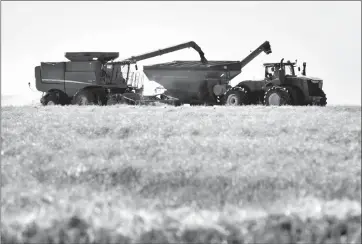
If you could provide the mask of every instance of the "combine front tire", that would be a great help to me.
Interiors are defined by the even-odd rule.
[[[74,95],[73,99],[72,104],[79,105],[106,105],[107,103],[107,96],[105,91],[101,88],[90,88],[86,89],[83,89],[79,91]]]
[[[227,92],[224,98],[224,104],[227,106],[232,106],[247,105],[248,103],[248,96],[246,90],[243,88],[242,88],[235,90],[231,90]]]
[[[96,98],[94,93],[89,89],[83,89],[85,90],[81,90],[77,93],[75,95],[73,98],[73,99],[72,103],[76,105],[95,105],[96,103]]]
[[[264,97],[264,104],[268,106],[276,106],[291,105],[292,103],[291,95],[285,87],[279,87],[273,86],[266,91]]]

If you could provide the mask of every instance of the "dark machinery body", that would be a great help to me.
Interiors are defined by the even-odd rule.
[[[135,64],[137,70],[136,62],[139,61],[190,47],[196,50],[199,54],[202,63],[206,63],[207,61],[202,50],[195,42],[191,41],[166,48],[131,57],[122,61],[113,62],[120,54],[116,52],[66,52],[65,57],[70,61],[62,62],[43,62],[35,68],[36,89],[45,93],[40,102],[45,105],[56,104],[100,104],[104,105],[111,101],[111,104],[120,100],[133,103],[151,101],[157,101],[169,103],[177,103],[178,99],[166,95],[142,97],[143,72],[131,72],[130,66]]]
[[[325,106],[327,103],[326,95],[323,90],[323,80],[319,78],[306,76],[306,63],[303,63],[303,68],[302,75],[296,75],[295,71],[296,63],[286,62],[282,60],[278,63],[268,63],[264,64],[265,70],[265,78],[262,80],[246,80],[239,83],[236,87],[242,89],[246,93],[241,95],[245,104],[285,105],[312,105]]]
[[[209,61],[206,63],[195,61],[176,61],[146,66],[143,69],[148,79],[153,80],[165,87],[167,90],[165,94],[178,98],[181,103],[198,104],[206,104],[210,105],[223,104],[223,99],[229,90],[233,88],[228,85],[230,80],[241,73],[242,68],[246,66],[251,61],[256,57],[263,52],[269,55],[272,51],[269,42],[267,40],[241,61]]]
[[[246,80],[233,87],[230,85],[230,81],[236,76],[240,74],[242,69],[257,56],[263,52],[268,55],[272,52],[269,42],[266,41],[257,48],[241,61],[209,61],[205,63],[194,61],[176,61],[168,63],[157,64],[144,67],[144,72],[150,80],[153,80],[162,85],[167,89],[166,94],[172,96],[177,97],[183,103],[197,104],[244,105],[256,104],[273,105],[316,105],[325,106],[327,98],[323,90],[323,80],[318,78],[306,76],[306,63],[303,63],[303,68],[302,75],[295,75],[295,63],[288,62],[268,63],[264,64],[265,68],[265,78],[261,80]]]
[[[182,103],[197,104],[217,104],[217,98],[213,91],[214,85],[224,85],[228,84],[228,81],[233,78],[241,72],[241,63],[237,61],[210,61],[206,64],[196,61],[175,61],[168,63],[158,64],[150,66],[144,66],[144,72],[148,78],[148,79],[153,80],[162,85],[166,90],[165,94],[178,98]]]
[[[115,77],[110,77],[111,82],[107,82],[107,79],[103,76],[108,73],[102,69],[102,63],[98,61],[71,61],[69,62],[60,62],[48,63],[42,62],[41,65],[35,68],[36,78],[36,86],[39,91],[47,92],[50,86],[55,89],[65,92],[70,97],[76,94],[78,90],[88,86],[97,86],[127,88],[125,80],[122,76]],[[119,66],[114,69],[120,68]],[[113,73],[117,75],[117,72]]]
[[[322,89],[323,83],[321,79],[312,78],[305,75],[305,62],[302,76],[295,75],[294,63],[286,62],[265,64],[265,79],[256,81],[243,81],[233,87],[229,84],[232,79],[241,73],[242,69],[257,56],[263,52],[269,55],[272,51],[268,41],[264,42],[241,61],[208,61],[200,47],[192,41],[135,56],[115,62],[120,53],[115,52],[69,52],[64,55],[70,61],[62,62],[43,62],[35,68],[36,88],[45,93],[41,100],[43,105],[58,104],[99,104],[103,105],[124,102],[130,104],[142,104],[156,101],[174,104],[189,103],[187,104],[230,105],[263,104],[268,105],[306,105],[311,104],[326,105],[326,97]],[[137,62],[157,56],[191,47],[199,53],[200,61],[180,61],[144,66],[143,72],[131,72],[131,65],[135,65],[137,71]],[[166,89],[165,93],[158,96],[143,96],[143,75],[161,85]]]

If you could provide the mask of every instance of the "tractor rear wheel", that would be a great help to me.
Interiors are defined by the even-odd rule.
[[[264,95],[264,104],[268,106],[279,106],[292,105],[292,101],[291,96],[287,89],[285,87],[281,87],[273,86],[266,91]]]
[[[247,93],[244,88],[241,88],[237,90],[231,90],[227,92],[224,98],[224,105],[228,106],[232,106],[247,105],[248,103],[248,97]]]

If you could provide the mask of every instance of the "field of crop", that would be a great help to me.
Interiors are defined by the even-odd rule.
[[[361,243],[361,107],[334,106],[320,107],[268,107],[256,106],[234,107],[187,107],[153,106],[141,107],[120,105],[105,107],[88,106],[43,107],[37,106],[1,107],[1,243],[248,243]]]

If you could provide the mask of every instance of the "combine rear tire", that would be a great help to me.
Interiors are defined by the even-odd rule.
[[[45,96],[42,97],[40,101],[42,105],[46,106],[55,105],[64,105],[69,104],[69,99],[67,95],[63,92],[59,90],[51,90],[47,92]]]
[[[273,86],[266,91],[264,97],[264,104],[268,106],[280,106],[291,105],[292,103],[291,95],[285,87],[279,87]]]
[[[247,105],[248,103],[248,97],[247,93],[244,88],[241,88],[237,90],[231,90],[227,92],[224,98],[224,104],[227,106],[232,106]]]
[[[47,93],[43,98],[42,96],[41,103],[45,106],[58,105],[60,104],[59,99],[59,98],[55,92],[51,92]]]

